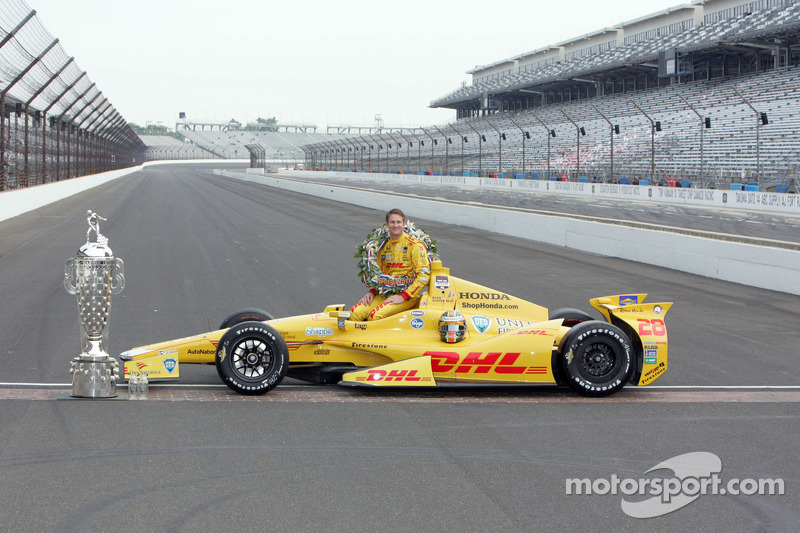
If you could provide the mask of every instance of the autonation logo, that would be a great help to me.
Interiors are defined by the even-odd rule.
[[[674,474],[670,477],[658,478],[620,478],[614,475],[607,479],[566,479],[566,495],[623,495],[621,502],[622,511],[629,516],[636,518],[651,518],[664,515],[682,508],[703,495],[784,495],[784,479],[732,479],[725,482],[719,477],[722,467],[721,459],[717,455],[707,452],[693,452],[671,458],[652,467],[645,474],[659,470],[669,470]]]

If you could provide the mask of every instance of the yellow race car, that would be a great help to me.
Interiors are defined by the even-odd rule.
[[[648,385],[667,370],[668,336],[664,318],[673,302],[644,304],[646,294],[628,294],[595,298],[589,301],[606,318],[604,322],[574,308],[550,311],[536,304],[450,275],[439,261],[432,261],[429,287],[418,307],[381,320],[364,322],[351,321],[344,305],[330,305],[321,313],[275,319],[258,309],[243,309],[225,319],[218,330],[191,337],[138,347],[120,354],[126,380],[134,373],[146,374],[150,381],[178,379],[180,364],[215,364],[222,381],[233,390],[243,394],[264,394],[279,384],[285,376],[313,383],[376,387],[432,387],[450,384],[548,384],[567,385],[585,396],[605,396],[620,390],[625,384]]]

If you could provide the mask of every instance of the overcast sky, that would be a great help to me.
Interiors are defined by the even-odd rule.
[[[392,0],[26,0],[46,27],[128,121],[137,123],[160,122],[173,129],[179,111],[194,119],[254,121],[258,117],[275,117],[282,123],[308,123],[318,125],[373,125],[379,113],[387,126],[419,126],[455,120],[455,111],[428,108],[431,101],[460,87],[462,81],[470,80],[467,70],[684,3],[679,0],[546,0]]]

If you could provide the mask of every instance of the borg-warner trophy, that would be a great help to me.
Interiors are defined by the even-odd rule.
[[[119,376],[119,363],[107,354],[108,323],[111,295],[120,293],[125,285],[123,260],[114,257],[112,250],[108,246],[108,238],[100,233],[99,220],[106,220],[90,210],[87,215],[88,226],[86,243],[80,247],[75,257],[69,259],[65,266],[64,286],[69,294],[76,295],[80,313],[81,326],[80,330],[82,353],[72,360],[70,371],[73,375],[72,396],[80,398],[109,398],[116,397],[116,383]],[[90,240],[93,230],[95,234],[95,241]]]

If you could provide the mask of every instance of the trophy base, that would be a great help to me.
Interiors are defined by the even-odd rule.
[[[71,396],[77,398],[113,398],[117,396],[116,383],[119,373],[119,366],[116,360],[109,358],[105,360],[100,360],[89,358],[78,357],[73,359],[70,370],[73,375],[72,392]]]

